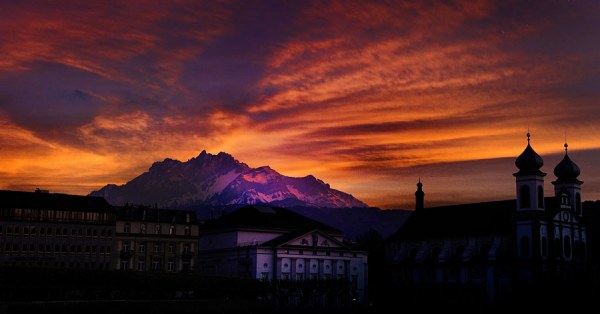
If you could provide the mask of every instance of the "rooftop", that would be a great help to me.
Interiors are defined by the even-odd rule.
[[[286,209],[278,207],[273,207],[254,205],[247,205],[231,213],[225,215],[217,219],[208,221],[202,228],[206,230],[239,228],[237,229],[267,230],[304,231],[316,230],[316,229],[330,233],[336,233],[341,234],[342,232],[337,229]]]
[[[111,212],[115,209],[103,198],[101,197],[83,196],[54,193],[40,192],[42,191],[31,192],[0,190],[0,208],[42,209],[47,210],[64,210],[90,212]]]

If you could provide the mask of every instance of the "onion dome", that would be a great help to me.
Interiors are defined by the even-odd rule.
[[[528,144],[524,151],[518,156],[515,162],[516,167],[519,169],[519,172],[514,174],[515,176],[520,175],[538,175],[543,176],[546,174],[540,171],[540,169],[543,165],[543,161],[542,157],[537,154],[533,149],[530,144],[530,133],[527,133]]]
[[[554,169],[554,173],[557,178],[557,182],[577,182],[582,183],[577,178],[580,174],[580,170],[578,166],[569,158],[567,150],[568,150],[568,144],[565,143],[564,148],[565,146],[565,154],[563,158],[559,163]]]

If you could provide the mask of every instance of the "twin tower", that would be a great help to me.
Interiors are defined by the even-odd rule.
[[[527,138],[528,144],[524,151],[516,159],[515,164],[519,171],[513,174],[516,178],[517,198],[517,211],[545,210],[544,197],[544,178],[547,174],[540,170],[543,165],[543,160],[533,149],[530,144],[530,133],[527,133]],[[583,182],[579,180],[580,170],[578,166],[569,158],[568,151],[568,146],[565,142],[565,154],[563,158],[556,166],[553,172],[557,179],[551,183],[554,185],[555,197],[560,200],[560,207],[566,207],[571,209],[574,214],[581,216],[581,185]]]
[[[530,133],[527,133],[527,146],[523,152],[517,157],[515,164],[520,171],[513,174],[516,178],[517,198],[517,211],[543,211],[545,208],[544,187],[544,178],[547,174],[540,170],[543,165],[543,160],[533,149],[530,144]],[[555,196],[560,199],[561,207],[566,208],[570,208],[574,214],[581,216],[581,184],[584,183],[577,178],[580,174],[580,168],[568,157],[568,146],[565,142],[565,154],[562,160],[554,169],[554,173],[557,179],[551,183],[554,185]],[[422,189],[423,184],[419,180],[415,194],[416,200],[416,210],[424,208],[424,193]]]

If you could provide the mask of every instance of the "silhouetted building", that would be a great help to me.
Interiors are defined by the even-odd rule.
[[[189,211],[125,206],[116,209],[117,216],[115,239],[117,254],[116,269],[123,270],[171,272],[192,271],[196,268],[197,258],[199,225],[195,213]]]
[[[298,281],[338,279],[346,280],[352,283],[354,296],[359,301],[364,300],[367,280],[367,253],[353,249],[350,243],[346,242],[341,231],[283,208],[254,205],[244,207],[222,217],[208,222],[202,226],[199,243],[199,270],[202,274],[268,280]]]
[[[0,191],[0,265],[5,266],[96,269],[108,269],[112,268],[113,237],[115,230],[115,211],[103,198],[49,193],[45,191],[38,190],[34,192]]]
[[[388,259],[395,283],[405,291],[427,287],[433,287],[450,295],[459,291],[469,291],[470,300],[486,300],[491,303],[517,299],[534,299],[552,287],[566,292],[584,282],[588,263],[587,231],[582,217],[580,169],[569,157],[566,143],[564,159],[554,168],[554,197],[544,197],[544,178],[546,174],[540,171],[544,160],[530,147],[528,134],[528,144],[524,151],[516,160],[515,164],[519,170],[515,174],[517,199],[428,208],[424,208],[422,186],[419,181],[416,196],[417,208],[408,220],[387,242]],[[545,294],[546,298],[557,293]],[[465,298],[464,294],[455,299]]]

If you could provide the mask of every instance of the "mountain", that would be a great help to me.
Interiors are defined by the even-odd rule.
[[[154,205],[177,208],[188,207],[267,203],[279,206],[299,206],[333,208],[352,207],[368,207],[365,203],[346,193],[333,189],[327,184],[311,175],[299,178],[285,176],[267,166],[254,168],[238,161],[228,154],[221,152],[215,156],[203,150],[200,155],[185,162],[169,159],[154,163],[149,170],[123,185],[109,184],[99,190],[91,192],[90,196],[101,196],[114,205],[122,205],[126,203]]]

